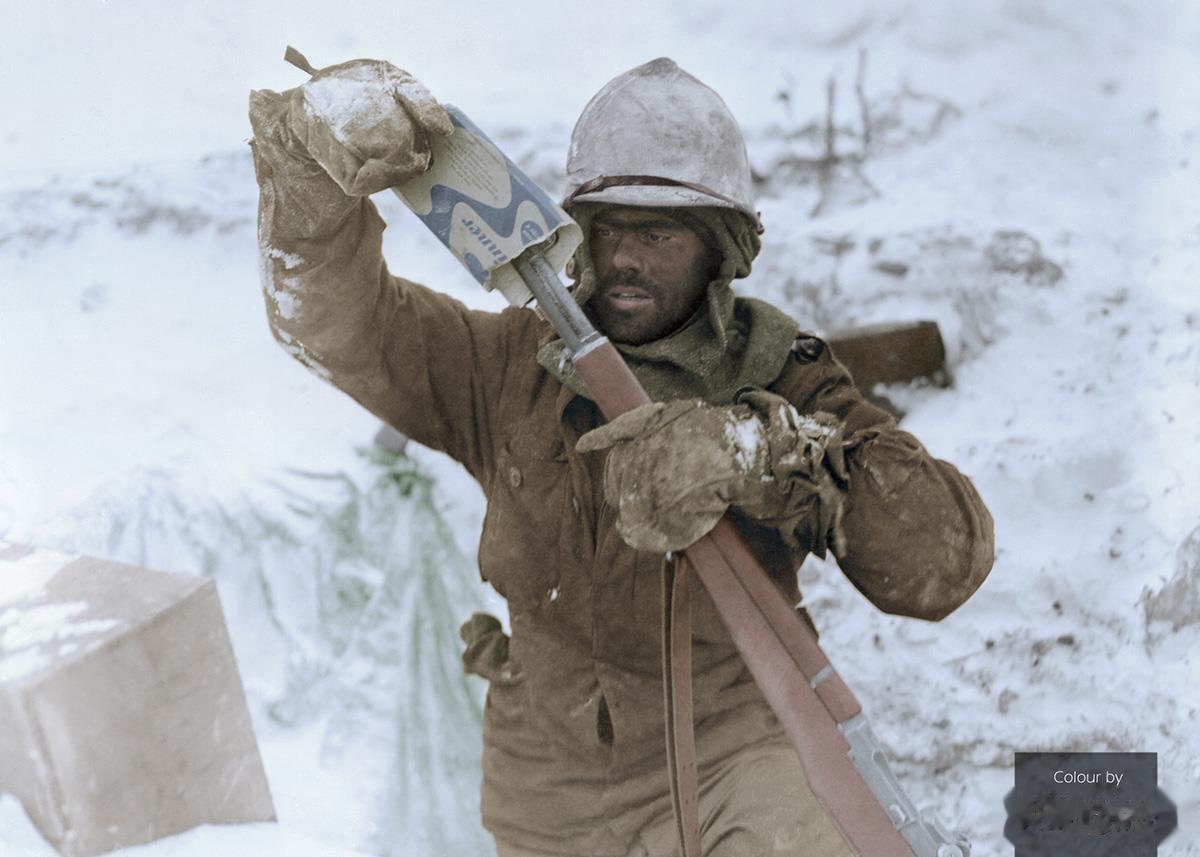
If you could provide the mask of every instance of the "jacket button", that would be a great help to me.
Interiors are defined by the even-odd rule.
[[[522,482],[522,475],[520,470],[517,467],[513,466],[509,468],[508,477],[510,484],[514,489],[520,486]]]

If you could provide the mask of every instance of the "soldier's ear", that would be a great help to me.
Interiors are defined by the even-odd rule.
[[[576,279],[576,265],[574,256],[572,256],[567,262],[564,270],[568,278],[573,280]]]

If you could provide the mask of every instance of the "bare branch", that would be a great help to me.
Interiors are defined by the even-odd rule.
[[[835,149],[836,143],[835,110],[836,94],[836,79],[831,75],[827,82],[826,92],[827,100],[826,119],[824,133],[824,141],[825,147],[824,158],[831,163],[837,160]]]
[[[867,156],[871,140],[872,125],[868,101],[865,92],[865,80],[867,57],[867,51],[866,47],[859,47],[855,88],[856,97],[858,102],[862,129],[860,158],[864,160]]]

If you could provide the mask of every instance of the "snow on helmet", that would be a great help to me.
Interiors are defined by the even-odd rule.
[[[652,207],[722,206],[743,213],[760,232],[762,228],[755,208],[750,167],[740,127],[719,95],[665,56],[625,72],[608,83],[587,103],[572,132],[567,164],[568,192],[563,202],[564,208],[583,201]]]

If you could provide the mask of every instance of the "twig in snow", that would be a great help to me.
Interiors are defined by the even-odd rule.
[[[839,159],[836,150],[836,130],[835,119],[836,97],[836,79],[830,75],[826,87],[826,112],[824,128],[824,151],[822,156],[816,163],[818,186],[818,200],[808,214],[811,218],[818,216],[826,204],[832,181],[833,172]]]
[[[943,122],[950,118],[961,117],[962,112],[958,107],[948,100],[912,89],[908,82],[904,80],[901,90],[901,97],[906,97],[916,101],[934,104],[938,108],[933,119],[924,133],[923,138],[929,139],[936,135],[940,129]]]
[[[858,102],[862,129],[862,133],[860,157],[864,160],[867,156],[872,136],[872,126],[868,101],[865,94],[865,75],[867,55],[866,47],[860,47],[858,55],[858,61],[855,86],[856,97]]]
[[[825,146],[824,159],[831,163],[838,159],[835,151],[836,139],[835,114],[836,100],[836,79],[832,76],[827,80],[826,95],[827,100],[824,139]]]

